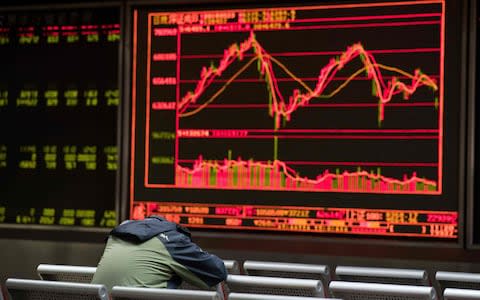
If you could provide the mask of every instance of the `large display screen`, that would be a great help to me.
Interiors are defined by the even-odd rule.
[[[119,42],[120,35],[119,8],[65,9],[56,8],[51,10],[0,11],[0,223],[9,224],[60,225],[95,227],[114,226],[116,222],[115,203],[115,187],[117,166],[117,113],[120,99],[118,84]]]
[[[157,7],[137,7],[133,9],[131,171],[131,214],[133,218],[142,218],[150,214],[158,214],[191,227],[225,229],[311,232],[356,235],[420,237],[455,240],[458,236],[458,188],[459,124],[458,73],[455,68],[459,43],[454,35],[456,20],[443,0],[429,1],[350,2],[330,1],[310,6],[248,7],[172,9]]]

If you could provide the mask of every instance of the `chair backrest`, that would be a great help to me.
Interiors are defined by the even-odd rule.
[[[79,266],[63,265],[39,264],[37,267],[37,273],[40,278],[44,280],[57,281],[75,282],[82,283],[90,283],[96,270],[96,267]]]
[[[332,298],[307,297],[295,296],[284,296],[274,295],[262,294],[240,293],[230,293],[228,296],[228,300],[336,300]]]
[[[436,300],[437,296],[433,287],[391,284],[367,283],[341,281],[331,281],[329,287],[331,294],[335,297],[347,300]]]
[[[444,295],[444,300],[479,300],[480,298],[480,290],[464,289],[451,288],[447,288],[444,290],[443,297]]]
[[[243,265],[246,274],[250,275],[259,276],[284,277],[292,278],[321,280],[324,286],[327,287],[331,279],[329,267],[325,265],[304,264],[294,263],[270,262],[246,260]]]
[[[148,288],[132,287],[114,286],[111,292],[112,300],[149,300],[147,299],[156,300],[156,299],[161,300],[221,300],[220,296],[216,292],[212,291],[187,290],[169,289]]]
[[[362,267],[344,266],[336,266],[335,273],[337,280],[345,281],[364,282],[377,283],[400,284],[421,285],[430,286],[431,284],[429,280],[427,272],[425,270],[409,269],[385,268]]]
[[[476,289],[480,289],[480,274],[476,273],[452,272],[441,271],[437,271],[435,275],[435,279],[439,282],[441,289],[450,288],[459,288]]]
[[[226,283],[229,292],[249,293],[281,295],[296,296],[319,297],[325,297],[322,281],[310,279],[298,279],[274,277],[258,276],[236,275],[228,275]]]
[[[104,285],[79,283],[35,280],[8,278],[6,282],[6,286],[10,295],[11,299],[18,300],[38,300],[42,299],[49,300],[78,300],[82,299],[97,300],[110,300],[108,290]]]

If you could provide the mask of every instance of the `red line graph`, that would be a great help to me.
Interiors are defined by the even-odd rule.
[[[230,65],[238,59],[243,60],[245,52],[252,50],[255,54],[259,71],[265,78],[271,99],[269,114],[275,119],[275,127],[280,129],[281,119],[289,121],[292,113],[312,100],[322,96],[327,87],[341,69],[347,64],[355,59],[360,59],[365,68],[368,78],[374,83],[375,95],[378,99],[378,122],[384,121],[384,108],[394,95],[402,93],[405,100],[421,86],[427,86],[435,90],[439,89],[435,80],[416,69],[410,84],[406,84],[394,77],[390,81],[385,79],[374,57],[359,43],[352,45],[337,59],[332,58],[328,64],[321,69],[317,84],[313,90],[302,93],[296,88],[286,101],[280,91],[277,78],[274,72],[272,58],[256,39],[254,32],[251,32],[249,38],[239,44],[234,44],[224,51],[224,55],[217,66],[203,67],[198,81],[194,90],[183,96],[178,105],[178,110],[180,114],[184,113],[190,104],[195,103],[209,86],[228,69]]]

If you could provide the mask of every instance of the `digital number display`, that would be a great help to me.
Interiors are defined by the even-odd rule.
[[[0,223],[100,227],[110,227],[116,225],[115,198],[115,179],[118,168],[117,127],[117,113],[120,101],[118,82],[118,52],[120,35],[119,8],[79,9],[68,9],[8,11],[0,14],[0,96]]]

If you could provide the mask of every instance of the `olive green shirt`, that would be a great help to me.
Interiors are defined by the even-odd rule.
[[[140,244],[136,244],[121,239],[117,237],[111,236],[108,241],[102,257],[92,280],[93,284],[103,284],[110,290],[115,286],[166,288],[168,283],[174,276],[178,276],[189,283],[196,286],[204,288],[209,288],[204,282],[184,266],[173,259],[163,243],[156,236]]]

